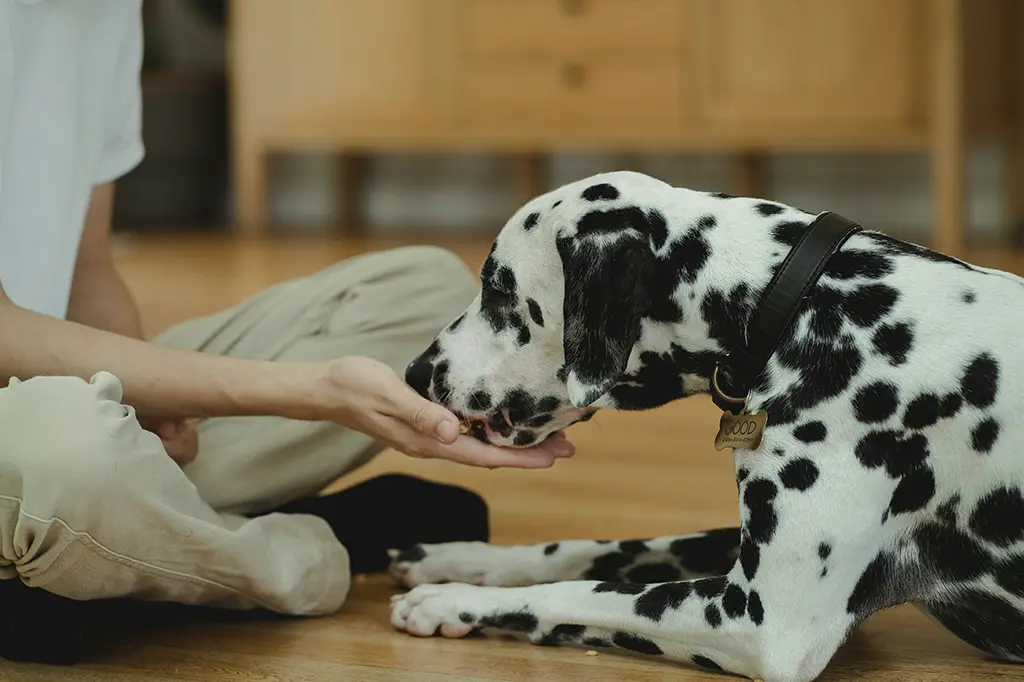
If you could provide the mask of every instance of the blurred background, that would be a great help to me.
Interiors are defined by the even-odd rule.
[[[121,232],[402,235],[423,242],[452,233],[489,240],[521,202],[541,191],[595,172],[623,168],[644,171],[678,185],[768,197],[813,210],[835,210],[889,233],[956,253],[965,243],[988,247],[1022,246],[1022,139],[1024,135],[1024,3],[1019,0],[290,0],[145,0],[146,59],[143,76],[146,160],[119,184],[115,227]]]

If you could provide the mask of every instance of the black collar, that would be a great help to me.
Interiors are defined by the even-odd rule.
[[[763,371],[769,359],[776,349],[783,333],[792,322],[804,298],[817,281],[830,258],[850,236],[861,230],[861,226],[835,213],[824,212],[814,220],[783,262],[778,272],[769,283],[745,330],[745,347],[737,348],[715,367],[711,382],[711,394],[716,405],[724,411],[737,414],[745,408],[746,396]]]

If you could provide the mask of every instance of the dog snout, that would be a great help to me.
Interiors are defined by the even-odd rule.
[[[429,392],[433,371],[433,365],[429,361],[419,357],[410,362],[405,371],[405,381],[416,393],[425,398],[429,399]]]

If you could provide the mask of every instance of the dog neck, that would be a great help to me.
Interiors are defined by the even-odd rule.
[[[635,346],[625,373],[603,402],[617,409],[648,409],[676,399],[710,391],[710,380],[716,365],[745,344],[747,324],[775,272],[816,216],[785,205],[748,199],[730,199],[679,189],[659,209],[665,216],[669,231],[663,246],[656,250],[657,262],[651,309],[644,315],[639,342]]]

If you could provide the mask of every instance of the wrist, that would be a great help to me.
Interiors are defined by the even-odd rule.
[[[306,421],[319,421],[330,419],[330,377],[325,363],[286,363],[272,362],[261,363],[261,371],[254,374],[254,380],[248,383],[249,389],[238,407],[239,411]]]

